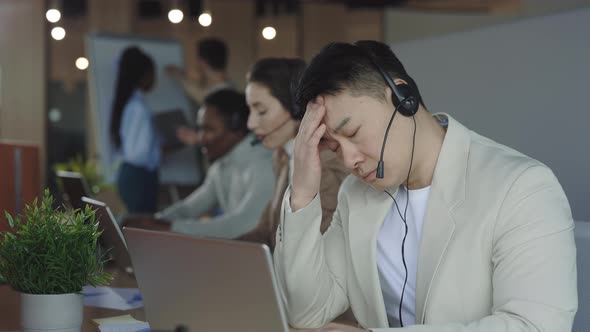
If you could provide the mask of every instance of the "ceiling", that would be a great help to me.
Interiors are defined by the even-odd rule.
[[[512,10],[518,9],[522,4],[522,0],[255,0],[259,3],[269,4],[275,6],[280,6],[285,5],[290,6],[297,5],[302,2],[308,3],[315,2],[322,2],[343,3],[352,8],[374,8],[395,7],[407,9],[428,11],[455,12],[490,12]]]
[[[373,8],[398,8],[421,11],[440,12],[464,12],[469,13],[480,12],[502,12],[519,10],[524,2],[532,0],[250,0],[256,2],[256,13],[261,16],[270,14],[289,13],[297,12],[300,8],[302,3],[341,3],[352,9]],[[189,11],[190,15],[198,15],[207,3],[215,0],[132,0],[137,2],[141,17],[160,17],[168,6],[175,3],[181,4]],[[87,0],[48,0],[52,3],[60,3],[63,10],[64,16],[79,16],[84,15],[87,9]]]

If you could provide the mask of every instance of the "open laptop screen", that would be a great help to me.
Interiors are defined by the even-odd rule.
[[[199,238],[167,232],[159,232],[124,227],[123,231],[126,238],[137,279],[145,306],[146,317],[152,329],[171,330],[180,325],[187,327],[191,331],[250,331],[255,332],[266,331],[289,332],[271,261],[270,251],[266,245],[234,241]]]
[[[127,245],[122,232],[117,222],[109,208],[105,203],[85,197],[81,199],[84,204],[89,206],[96,211],[96,219],[99,224],[99,229],[103,232],[100,238],[101,243],[109,252],[117,266],[128,272],[131,272],[131,261],[127,249]]]

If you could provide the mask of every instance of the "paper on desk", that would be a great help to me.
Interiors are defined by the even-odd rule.
[[[143,307],[143,302],[138,289],[136,288],[117,288],[101,286],[97,287],[85,286],[82,292],[84,296],[84,305],[88,306],[112,309],[121,310],[128,310]]]
[[[119,316],[104,318],[97,319],[93,319],[93,321],[99,325],[121,324],[138,323],[142,323],[142,321],[137,320],[130,315],[128,313],[127,315],[123,315]]]
[[[99,331],[102,332],[149,332],[150,330],[149,324],[145,322],[140,322],[136,323],[128,323],[112,324],[102,325],[104,324],[99,325]]]

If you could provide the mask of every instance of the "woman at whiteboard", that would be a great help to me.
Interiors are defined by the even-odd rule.
[[[111,139],[123,160],[118,172],[117,184],[119,193],[129,213],[152,213],[157,210],[158,172],[161,156],[160,142],[152,122],[152,114],[145,100],[144,94],[151,90],[155,82],[155,67],[153,59],[137,47],[130,47],[124,50],[120,59],[114,96],[110,128]]]

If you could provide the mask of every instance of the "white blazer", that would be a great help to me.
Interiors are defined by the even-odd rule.
[[[476,332],[527,331],[562,332],[570,331],[577,308],[576,255],[573,233],[574,226],[568,201],[558,181],[549,168],[537,161],[470,131],[448,115],[443,114],[448,120],[448,128],[435,170],[420,243],[416,287],[416,325],[403,329],[415,332]],[[322,237],[319,230],[321,218],[320,197],[316,197],[308,206],[294,213],[290,211],[290,189],[285,193],[281,224],[277,233],[277,245],[274,253],[275,267],[291,326],[302,328],[318,328],[331,321],[350,306],[360,325],[375,331],[390,331],[381,291],[376,262],[376,236],[393,201],[385,193],[374,189],[353,176],[349,176],[342,185],[337,208],[331,226]]]

